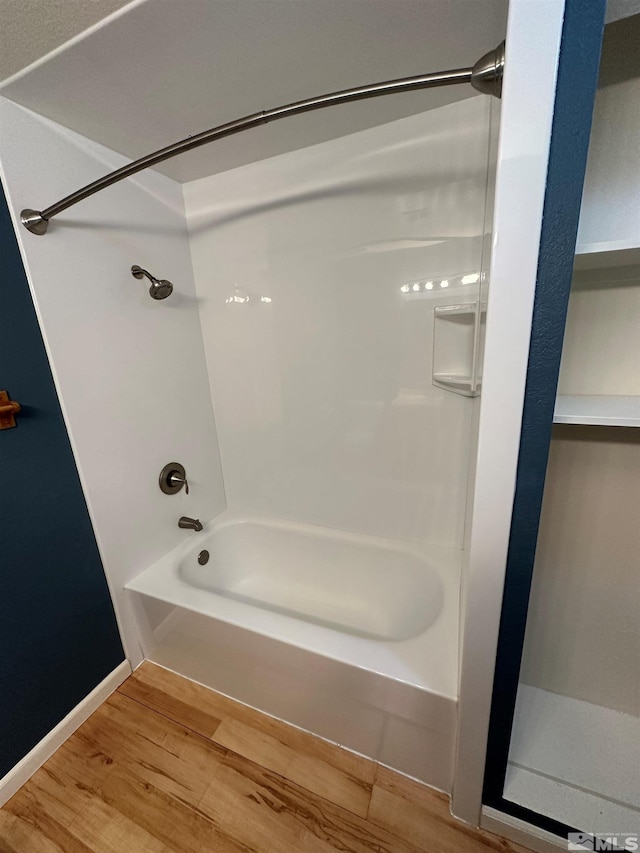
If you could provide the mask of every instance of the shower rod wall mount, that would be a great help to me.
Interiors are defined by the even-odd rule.
[[[503,41],[498,47],[483,56],[472,67],[409,77],[378,83],[332,93],[259,112],[207,130],[151,153],[98,179],[41,211],[26,208],[21,211],[21,221],[25,228],[35,235],[44,235],[47,231],[49,220],[63,211],[92,195],[138,172],[185,152],[225,137],[280,119],[334,105],[401,92],[465,83],[469,83],[479,92],[500,98],[505,60],[505,45]]]

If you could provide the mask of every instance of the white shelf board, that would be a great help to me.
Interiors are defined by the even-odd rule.
[[[554,416],[554,423],[594,425],[640,427],[640,396],[606,395],[559,395],[556,400]]]
[[[574,265],[575,270],[583,270],[640,264],[640,246],[634,245],[629,241],[613,241],[609,242],[577,244]]]

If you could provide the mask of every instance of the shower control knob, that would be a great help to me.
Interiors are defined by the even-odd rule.
[[[189,495],[189,487],[184,466],[176,462],[171,462],[164,466],[160,474],[159,481],[160,488],[163,493],[171,495],[178,493],[184,486],[186,494]]]
[[[183,486],[185,487],[185,491],[188,496],[189,492],[189,488],[188,481],[183,477],[176,473],[171,473],[168,478],[168,482],[170,486],[177,486],[178,490]]]

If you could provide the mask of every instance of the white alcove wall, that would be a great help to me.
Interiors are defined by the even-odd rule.
[[[396,539],[412,539],[459,550],[463,547],[474,400],[433,385],[434,309],[478,300],[483,254],[491,109],[489,98],[479,96],[183,185],[197,289],[229,508]]]
[[[177,528],[180,514],[210,518],[225,508],[225,500],[184,215],[181,185],[150,170],[89,199],[61,220],[54,220],[46,236],[35,236],[15,224],[21,250],[123,638],[126,654],[134,666],[141,661],[138,627],[132,608],[133,600],[125,596],[123,584],[192,533]],[[14,219],[23,207],[45,206],[99,175],[126,163],[125,158],[0,97],[0,160],[3,180]],[[174,460],[184,463],[190,483],[190,495],[165,496],[158,487],[160,468]],[[129,269],[135,263],[176,284],[172,297],[156,302],[147,294],[147,282],[134,280]]]
[[[197,310],[201,308],[209,347],[219,349],[209,368],[230,373],[230,396],[246,389],[232,383],[247,378],[237,367],[242,355],[221,321],[217,343],[208,333],[207,320],[216,298],[231,294],[215,277],[223,267],[227,276],[238,259],[250,267],[261,249],[239,239],[235,247],[222,247],[194,291],[178,186],[150,172],[108,190],[55,219],[47,237],[35,237],[17,228],[129,655],[134,663],[140,658],[131,616],[121,595],[122,585],[189,534],[174,527],[178,514],[213,516],[226,505]],[[288,40],[299,59],[272,47],[277,40],[263,37],[257,52],[254,28],[242,25],[263,3],[194,2],[195,16],[154,14],[160,4],[151,1],[133,4],[113,21],[67,47],[5,86],[6,95],[102,142],[114,131],[113,147],[134,156],[220,121],[278,102],[376,79],[471,63],[503,37],[506,2],[411,2],[399,19],[395,2],[376,2],[377,15],[358,1],[332,3],[334,10],[349,17],[351,27],[315,26],[318,6],[299,2],[269,4],[269,25],[280,35],[283,11],[297,38]],[[361,247],[379,244],[363,256],[381,301],[366,303],[368,281],[347,296],[342,342],[363,301],[367,321],[351,341],[355,351],[370,339],[377,349],[377,361],[363,365],[356,396],[340,424],[350,455],[360,442],[367,447],[358,474],[370,463],[399,467],[403,483],[421,480],[415,506],[401,488],[402,500],[383,504],[362,476],[358,488],[365,501],[347,523],[367,531],[382,524],[389,535],[440,537],[459,550],[463,542],[467,470],[474,451],[469,437],[477,402],[431,385],[431,341],[434,304],[451,304],[467,296],[433,300],[425,291],[427,254],[439,279],[480,270],[484,193],[475,177],[487,166],[486,145],[467,159],[476,132],[461,121],[452,149],[455,162],[449,185],[436,175],[438,209],[429,209],[429,181],[417,193],[412,168],[429,173],[428,147],[406,159],[412,140],[384,137],[384,127],[375,129],[407,183],[394,198],[392,246],[380,233],[365,237]],[[14,216],[23,206],[43,206],[126,161],[115,153],[9,103],[1,109],[12,129],[0,146]],[[393,118],[474,94],[456,87],[375,102],[275,125],[171,163],[182,178],[299,147]],[[441,727],[421,732],[425,712],[402,692],[397,724],[376,713],[375,725],[386,731],[379,757],[389,762],[402,751],[407,773],[436,764],[440,777],[430,782],[450,791],[455,730],[455,702],[448,696]],[[407,380],[389,401],[386,438],[398,435],[397,453],[378,454],[371,426],[381,409],[366,384],[385,379],[380,333],[385,329],[387,298],[402,302],[407,328]],[[367,220],[367,192],[351,206],[350,181],[375,184],[376,153],[358,177],[357,158],[336,139],[338,156],[350,157],[328,181],[338,180],[356,229]],[[173,457],[185,463],[193,488],[191,497],[166,498],[156,489],[159,466]],[[128,270],[135,262],[175,281],[178,299],[154,304]],[[295,236],[301,251],[287,271],[290,294],[308,252],[302,219],[294,216],[292,235],[279,223],[277,253]],[[260,417],[269,422],[275,407],[266,358],[253,378]],[[234,24],[244,35],[242,58],[223,27],[202,25],[219,11],[241,14]],[[418,462],[404,450],[440,412],[447,414],[436,444],[418,444]],[[292,151],[293,180],[313,189],[314,154]],[[324,469],[317,458],[332,513],[345,496],[336,466]],[[429,127],[424,140],[446,152],[452,143],[451,128]],[[237,399],[219,410],[230,426],[247,401]],[[326,374],[313,380],[326,384],[342,369],[336,353]],[[437,495],[422,488],[430,463],[436,472]],[[147,37],[167,27],[167,54]],[[222,38],[232,52],[210,51],[210,33]],[[399,288],[419,280],[424,290],[409,299]],[[241,664],[232,674],[246,686],[252,671]],[[400,354],[403,330],[396,328],[391,361]],[[296,335],[282,335],[282,342],[295,356]],[[310,478],[302,472],[303,497],[313,497]],[[233,495],[242,494],[240,478],[227,477]],[[289,177],[276,174],[285,195],[290,193]],[[461,199],[466,203],[461,221],[452,215]],[[54,281],[65,300],[52,298],[49,286]],[[322,216],[334,216],[334,199],[329,199]],[[217,632],[219,649],[234,632]],[[221,655],[231,670],[239,657]],[[460,246],[470,268],[460,269]],[[286,499],[286,480],[276,498]],[[522,324],[510,332],[522,339]]]
[[[3,84],[3,137],[0,148],[14,218],[23,206],[43,207],[126,161],[111,149],[131,158],[209,126],[277,103],[375,80],[471,64],[504,37],[507,0],[435,0],[429,4],[408,0],[400,17],[394,2],[379,0],[364,7],[359,0],[334,0],[321,6],[289,0],[190,1],[190,16],[158,0],[137,0]],[[192,290],[187,301],[177,302],[180,279],[192,287],[189,251],[184,239],[179,186],[148,172],[115,186],[55,219],[47,237],[37,238],[16,225],[85,489],[130,657],[140,658],[129,617],[120,596],[121,585],[188,534],[172,529],[179,513],[213,517],[225,504],[197,315],[199,306]],[[347,133],[474,95],[471,87],[457,86],[368,101],[278,123],[172,160],[166,166],[170,174],[184,180]],[[451,493],[429,501],[431,528],[441,521],[444,534],[459,544],[464,522],[459,511],[463,476],[456,460]],[[167,498],[156,491],[157,467],[173,457],[184,463],[195,487],[190,497]],[[153,304],[127,271],[135,262],[175,281],[177,294],[166,303]],[[65,339],[61,306],[49,303],[47,279],[55,278],[58,291],[78,280],[99,294],[68,309],[73,328]],[[351,438],[370,422],[373,411],[366,404],[352,410]],[[417,421],[426,413],[409,395],[400,394],[397,405]],[[444,406],[466,417],[470,402],[443,394]],[[113,265],[123,272],[115,290],[99,286]],[[402,523],[416,530],[422,507],[416,505]],[[446,463],[429,447],[421,462],[431,455],[440,476]],[[122,293],[137,295],[134,310],[119,299]],[[89,368],[77,383],[79,358]],[[110,353],[91,376],[99,353]],[[398,518],[396,505],[389,505],[389,519]],[[83,258],[69,268],[60,259]],[[261,39],[256,39],[255,20],[261,20]],[[454,446],[460,435],[442,437]],[[145,391],[139,399],[134,389],[142,383]],[[96,399],[89,415],[85,401]],[[91,257],[91,276],[83,262]],[[463,447],[465,461],[474,449]]]

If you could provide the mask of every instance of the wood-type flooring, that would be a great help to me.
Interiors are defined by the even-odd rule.
[[[129,677],[0,810],[0,853],[203,853],[327,853],[333,851],[368,853],[490,853],[526,853],[524,848],[489,833],[472,829],[450,817],[448,797],[371,761],[247,707],[147,661]]]

